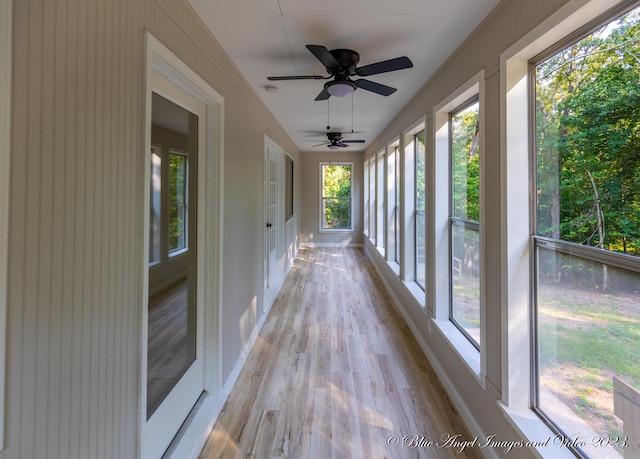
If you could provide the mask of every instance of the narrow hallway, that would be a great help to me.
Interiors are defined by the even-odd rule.
[[[390,299],[362,248],[306,248],[302,247],[297,258],[201,454],[202,459],[242,457],[269,458],[451,458],[478,457],[477,452],[445,444],[447,438],[460,434],[457,441],[470,438],[451,406],[431,367]]]

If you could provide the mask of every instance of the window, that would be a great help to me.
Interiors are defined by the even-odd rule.
[[[169,157],[168,186],[169,239],[169,252],[170,254],[187,248],[187,224],[188,220],[187,215],[187,155],[170,151]]]
[[[535,121],[534,176],[536,187],[532,197],[535,214],[532,224],[534,307],[533,329],[535,356],[533,364],[535,409],[555,431],[567,437],[607,438],[606,444],[569,445],[576,454],[595,458],[623,456],[627,424],[635,421],[623,419],[625,410],[613,408],[625,402],[618,392],[627,391],[638,397],[640,386],[640,242],[640,157],[637,152],[640,145],[640,91],[637,84],[640,71],[640,8],[631,9],[612,13],[578,35],[583,38],[555,46],[532,61],[530,79],[535,85],[535,106],[532,110]]]
[[[484,297],[483,251],[484,243],[482,201],[483,177],[481,173],[483,161],[483,109],[485,73],[481,70],[433,109],[434,154],[427,157],[426,165],[429,179],[434,183],[427,183],[427,190],[432,190],[433,198],[427,193],[426,205],[433,222],[428,228],[431,233],[427,239],[428,258],[433,264],[433,275],[427,277],[426,306],[434,312],[434,323],[483,388],[486,383],[487,354],[484,343],[486,308]]]
[[[426,222],[425,218],[426,202],[425,131],[426,119],[420,119],[405,131],[403,137],[403,159],[401,163],[402,185],[402,237],[404,241],[402,252],[401,275],[407,288],[422,307],[426,307]]]
[[[293,217],[294,211],[294,163],[292,158],[288,156],[285,156],[285,215],[286,221]]]
[[[415,225],[415,235],[414,239],[415,253],[415,281],[424,291],[426,283],[426,246],[425,211],[426,207],[425,198],[426,185],[425,178],[426,171],[425,166],[425,130],[413,135],[413,140],[412,144],[415,161],[414,184],[415,195],[414,197],[415,213],[414,217]]]
[[[370,215],[369,217],[370,209],[370,190],[369,179],[370,181],[369,159],[364,160],[364,188],[363,186],[364,194],[364,220],[363,231],[366,236],[371,237],[370,229],[369,225]]]
[[[387,185],[387,207],[386,211],[387,215],[388,234],[387,251],[387,261],[400,263],[400,199],[399,188],[400,178],[399,151],[398,142],[388,146],[387,163],[387,177],[386,181]]]
[[[376,196],[376,245],[379,251],[384,255],[386,244],[386,235],[387,235],[385,222],[386,216],[385,212],[386,204],[386,199],[385,192],[386,188],[385,183],[385,150],[383,149],[378,152],[376,159]]]
[[[320,230],[352,230],[352,189],[351,185],[352,163],[321,163],[321,201]]]
[[[377,237],[376,216],[377,205],[376,186],[376,162],[375,155],[369,159],[369,172],[368,176],[369,180],[368,186],[369,186],[369,237],[375,246]]]
[[[189,191],[190,183],[189,176],[197,171],[190,171],[189,154],[191,140],[187,129],[166,123],[157,123],[152,126],[152,143],[150,158],[150,180],[149,225],[149,264],[154,265],[166,262],[168,258],[183,254],[189,249]],[[157,111],[164,110],[175,110],[177,119],[187,127],[189,122],[189,112],[177,106],[162,96],[154,92],[152,96],[152,102]]]
[[[479,131],[479,100],[475,96],[451,113],[449,123],[450,143],[451,179],[450,247],[451,287],[450,318],[477,348],[480,344],[480,285],[479,190],[479,168],[480,164]]]

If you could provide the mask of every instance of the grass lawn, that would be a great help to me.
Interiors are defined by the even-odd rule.
[[[539,356],[541,385],[549,390],[600,435],[618,436],[622,434],[622,423],[613,415],[613,376],[616,375],[634,387],[640,390],[640,294],[636,292],[606,292],[544,284],[540,287],[539,312]]]

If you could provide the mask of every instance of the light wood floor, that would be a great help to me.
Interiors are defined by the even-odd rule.
[[[455,449],[424,445],[429,440],[442,443],[441,436],[461,434],[468,440],[469,436],[451,406],[433,371],[401,317],[394,307],[362,249],[324,248],[302,248],[212,432],[201,454],[202,459],[225,458],[373,458],[449,458],[480,457],[476,452],[467,450],[460,455]],[[417,440],[418,447],[401,446],[405,435]],[[401,445],[393,445],[397,438]]]
[[[186,279],[149,299],[148,334],[147,403],[147,418],[151,415],[188,368],[193,361],[193,338],[188,336],[188,284]]]

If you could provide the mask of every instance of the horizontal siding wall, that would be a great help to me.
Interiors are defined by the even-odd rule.
[[[228,208],[252,209],[255,215],[224,214],[225,250],[235,254],[225,259],[224,267],[244,274],[225,285],[223,330],[225,377],[244,350],[238,323],[260,298],[262,285],[262,162],[264,133],[279,142],[297,162],[299,153],[184,0],[19,0],[13,2],[12,139],[10,201],[5,447],[0,458],[132,458],[138,455],[139,420],[138,415],[142,275],[141,271],[144,158],[144,123],[145,33],[147,29],[225,97],[225,172],[245,179],[226,182],[225,194],[236,201]],[[257,187],[240,187],[248,177]],[[256,317],[242,327],[256,328]],[[234,232],[233,228],[254,228]]]

